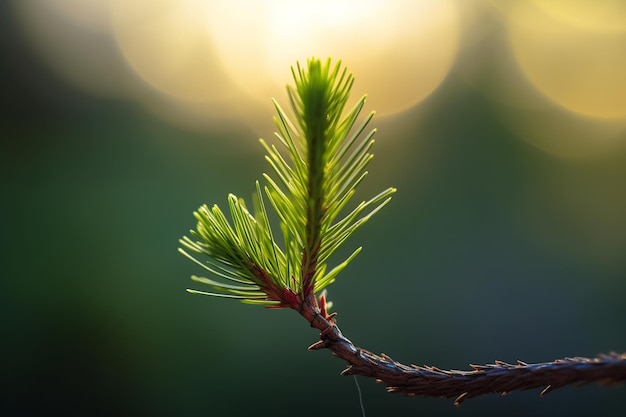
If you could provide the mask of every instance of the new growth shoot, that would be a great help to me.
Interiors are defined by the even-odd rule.
[[[395,189],[390,187],[368,200],[349,207],[356,190],[367,174],[367,167],[373,156],[371,152],[375,130],[367,130],[374,112],[358,122],[366,97],[362,97],[351,109],[346,110],[354,78],[339,62],[333,65],[329,59],[324,62],[312,57],[304,68],[298,63],[292,70],[294,85],[287,87],[291,116],[274,100],[277,145],[271,145],[264,140],[260,141],[266,152],[266,159],[272,169],[269,174],[263,174],[264,183],[257,182],[253,204],[254,210],[249,210],[244,200],[232,194],[228,196],[230,220],[217,205],[200,207],[194,214],[198,223],[196,229],[180,240],[180,252],[209,272],[209,277],[192,276],[192,280],[211,286],[212,292],[188,290],[193,293],[232,298],[250,303],[299,309],[304,300],[326,288],[362,249],[358,247],[344,260],[333,266],[328,264],[330,258],[353,233],[389,202]],[[279,232],[271,228],[268,213],[271,207],[279,220]]]

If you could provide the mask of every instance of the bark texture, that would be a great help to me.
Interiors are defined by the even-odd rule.
[[[566,385],[579,385],[593,382],[611,385],[626,381],[626,354],[609,353],[593,358],[578,357],[561,359],[546,363],[530,364],[519,361],[514,364],[497,361],[493,364],[483,365],[470,365],[473,370],[443,370],[433,366],[404,365],[383,354],[379,355],[357,347],[343,335],[331,316],[318,306],[315,296],[311,295],[299,307],[299,312],[313,327],[320,331],[320,340],[308,348],[312,350],[329,349],[334,355],[349,363],[342,375],[358,375],[375,378],[387,386],[387,391],[401,393],[411,396],[421,396],[455,398],[454,404],[458,406],[466,399],[486,394],[495,393],[505,395],[512,391],[542,388],[541,396]]]

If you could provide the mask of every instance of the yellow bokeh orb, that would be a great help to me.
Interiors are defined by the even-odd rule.
[[[571,19],[555,18],[555,5],[551,6],[550,13],[529,3],[524,3],[512,10],[509,25],[509,38],[512,51],[522,71],[535,88],[555,103],[570,111],[590,117],[605,119],[626,119],[626,38],[626,31],[620,31],[599,29],[594,25],[573,24]],[[575,8],[577,3],[561,3],[563,8]],[[622,7],[622,20],[626,15],[626,9]],[[565,16],[574,15],[571,9]]]

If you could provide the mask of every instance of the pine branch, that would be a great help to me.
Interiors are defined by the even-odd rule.
[[[180,252],[218,279],[192,276],[192,280],[212,287],[212,292],[188,290],[193,293],[238,299],[247,303],[297,310],[320,334],[320,340],[309,349],[327,349],[349,364],[342,374],[373,377],[385,384],[388,391],[414,395],[454,398],[456,406],[468,398],[490,393],[506,394],[512,391],[545,387],[541,395],[566,385],[594,382],[615,383],[626,381],[626,354],[610,354],[592,358],[568,358],[537,364],[496,362],[490,365],[471,365],[472,371],[444,370],[431,366],[404,365],[383,354],[378,355],[357,347],[341,333],[328,309],[324,290],[360,251],[359,247],[342,262],[328,270],[329,257],[359,228],[389,202],[396,188],[389,188],[350,209],[346,208],[367,173],[366,168],[371,160],[374,130],[363,136],[373,112],[359,126],[355,125],[365,101],[363,96],[349,112],[343,114],[354,78],[338,62],[333,68],[329,59],[325,63],[311,58],[305,70],[298,65],[293,71],[295,87],[288,87],[291,108],[296,122],[292,121],[275,101],[277,134],[283,152],[261,140],[276,180],[266,173],[264,187],[257,181],[253,212],[249,211],[243,199],[228,195],[230,221],[218,206],[202,206],[194,214],[198,222],[190,237],[182,237]],[[283,247],[275,240],[263,195],[268,199],[278,218],[283,238]],[[196,256],[209,257],[203,263]]]
[[[513,391],[543,388],[541,396],[567,385],[580,385],[593,382],[610,385],[626,381],[626,353],[620,354],[613,353],[600,355],[595,358],[586,358],[580,357],[560,359],[548,363],[530,364],[519,361],[515,364],[497,361],[493,364],[483,365],[470,365],[473,369],[469,371],[453,370],[443,370],[433,366],[406,365],[396,361],[384,354],[378,355],[357,347],[344,336],[334,321],[326,312],[319,308],[314,298],[309,298],[305,302],[300,313],[315,328],[320,331],[320,341],[310,346],[310,350],[328,349],[336,356],[346,361],[348,366],[341,375],[357,375],[375,378],[386,385],[388,392],[404,394],[410,396],[419,396],[455,398],[454,403],[458,407],[464,400],[486,394],[495,393],[505,395]]]
[[[292,69],[295,85],[287,88],[295,124],[275,100],[277,136],[282,151],[261,139],[261,143],[267,152],[266,159],[274,172],[276,180],[270,174],[264,174],[267,185],[263,187],[257,181],[253,212],[249,211],[244,200],[231,194],[228,199],[231,222],[218,206],[202,206],[194,214],[198,222],[195,230],[180,240],[182,254],[219,279],[192,276],[193,280],[210,286],[215,291],[188,290],[193,293],[238,299],[247,303],[279,307],[296,307],[309,295],[317,293],[333,282],[337,276],[360,251],[360,247],[332,269],[328,267],[328,260],[354,232],[390,201],[395,188],[388,188],[347,212],[347,206],[367,173],[366,169],[373,156],[371,152],[375,130],[364,134],[373,112],[360,125],[356,124],[365,102],[364,95],[351,110],[344,113],[354,79],[339,62],[331,66],[330,58],[324,62],[317,59],[308,59],[306,69],[298,65]],[[284,242],[283,247],[275,240],[263,195],[267,197],[279,220]],[[198,255],[212,260],[201,262]]]

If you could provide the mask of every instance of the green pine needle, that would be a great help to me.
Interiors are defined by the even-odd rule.
[[[287,88],[295,124],[275,100],[277,136],[281,149],[260,139],[273,174],[263,174],[266,184],[262,187],[257,180],[252,213],[243,200],[231,194],[228,198],[230,221],[218,207],[201,206],[194,214],[198,224],[190,233],[193,238],[182,237],[179,251],[218,279],[192,276],[194,281],[210,286],[215,292],[187,290],[192,293],[239,299],[250,304],[293,306],[312,293],[317,293],[334,281],[336,277],[360,252],[360,247],[346,259],[329,270],[327,263],[332,255],[353,233],[389,202],[396,189],[390,188],[348,210],[348,206],[358,186],[367,174],[366,168],[373,156],[370,152],[373,146],[375,130],[364,133],[373,116],[373,112],[355,127],[366,98],[362,97],[353,108],[344,113],[354,79],[339,62],[332,66],[329,58],[325,63],[315,58],[308,60],[306,70],[298,64],[292,69],[295,85]],[[268,207],[272,208],[279,222],[282,241],[278,242],[270,224]],[[199,255],[209,258],[202,263]]]

